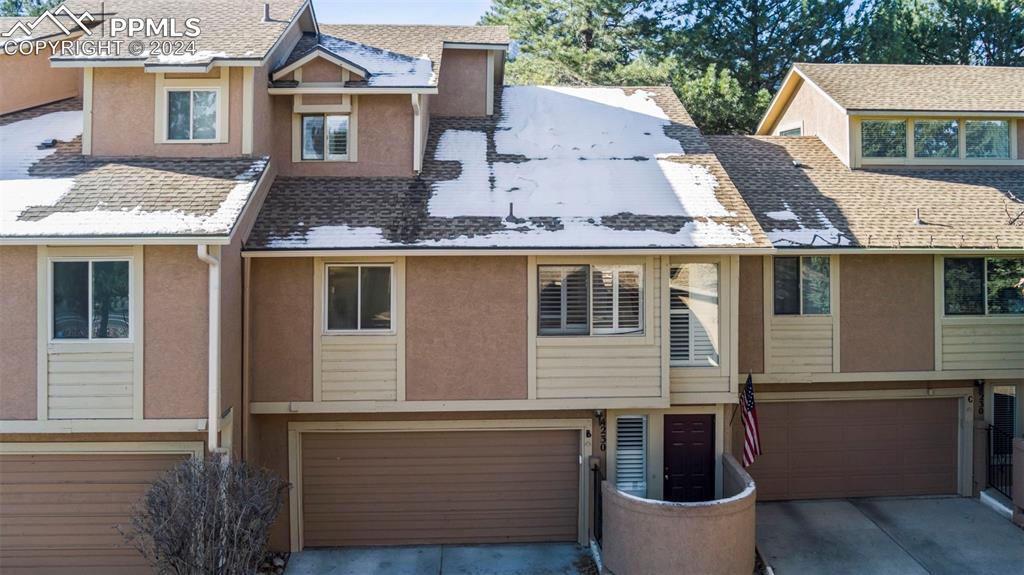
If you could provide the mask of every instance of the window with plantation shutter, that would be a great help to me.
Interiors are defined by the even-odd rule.
[[[642,269],[638,266],[593,266],[592,271],[592,325],[595,334],[628,334],[642,331],[642,300],[641,283]]]
[[[671,266],[670,271],[670,308],[669,312],[670,348],[670,363],[675,366],[719,366],[718,337],[718,302],[719,274],[718,265],[713,263],[689,263]]]
[[[616,419],[616,485],[619,490],[638,497],[647,497],[646,466],[647,416],[623,416]]]
[[[589,333],[589,299],[588,276],[589,266],[538,266],[538,326],[540,335],[585,335]]]

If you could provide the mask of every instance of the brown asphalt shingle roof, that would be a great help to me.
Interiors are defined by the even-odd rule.
[[[251,0],[106,0],[103,6],[108,19],[112,17],[125,18],[174,19],[178,30],[183,30],[187,18],[199,18],[200,35],[194,39],[198,57],[188,60],[188,64],[201,64],[212,60],[259,59],[265,57],[307,0],[269,0],[271,21],[262,23],[264,2]],[[100,4],[95,0],[68,0],[64,3],[77,14],[87,11],[98,13]],[[129,60],[143,60],[150,64],[159,63],[157,56],[141,57],[130,54],[126,47],[110,58]],[[97,30],[82,39],[109,39],[109,22],[105,22],[102,31]],[[129,40],[141,40],[147,47],[150,40],[191,40],[187,38],[148,37],[136,34]],[[128,40],[123,31],[117,38]],[[59,59],[76,59],[72,56],[63,56]]]
[[[996,67],[945,65],[834,64],[819,64],[797,63],[793,67],[818,86],[840,105],[848,110],[863,111],[933,111],[965,112],[1024,112],[1024,67]]]
[[[422,171],[417,178],[320,178],[278,177],[273,184],[246,244],[247,250],[302,249],[310,240],[312,230],[325,227],[374,228],[380,230],[385,245],[370,241],[364,246],[345,244],[345,248],[408,248],[423,244],[489,235],[508,230],[506,218],[481,216],[439,217],[431,214],[428,206],[436,184],[458,178],[463,168],[461,162],[437,159],[438,144],[445,131],[483,132],[488,138],[487,163],[532,161],[524,156],[511,157],[498,153],[493,138],[502,113],[502,91],[497,91],[495,101],[496,113],[490,117],[468,118],[432,118]],[[748,229],[754,241],[742,247],[768,247],[768,242],[736,188],[679,100],[669,87],[629,87],[625,91],[643,90],[652,93],[654,101],[673,122],[664,128],[667,136],[680,142],[686,154],[673,157],[673,161],[702,166],[718,181],[714,196],[731,215],[719,219],[723,223]],[[655,214],[621,213],[601,219],[608,232],[653,230],[674,234],[691,222],[693,218]],[[527,223],[535,228],[550,231],[563,229],[560,217],[530,217]],[[287,239],[287,249],[281,246],[281,239]],[[558,194],[557,190],[545,190],[545,193]]]
[[[425,54],[432,62],[433,84],[436,84],[442,61],[444,42],[499,45],[508,45],[510,40],[507,26],[494,26],[416,25],[394,25],[372,24],[366,25],[344,24],[329,24],[319,23],[320,33],[414,58],[419,58]],[[304,49],[300,44],[288,60],[293,61],[305,54],[299,53]]]
[[[823,234],[817,238],[805,231],[825,227],[824,220],[841,235],[842,245],[857,247],[898,247],[1005,248],[1024,249],[1024,168],[974,167],[894,167],[850,170],[816,137],[712,136],[707,139],[735,185],[776,247],[830,247]],[[923,224],[914,223],[918,208]]]

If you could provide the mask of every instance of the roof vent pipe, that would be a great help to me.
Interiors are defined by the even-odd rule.
[[[923,221],[921,218],[921,210],[920,208],[916,208],[916,214],[914,222],[915,225],[923,225]]]
[[[270,14],[270,2],[265,2],[263,6],[263,13],[262,22],[266,23],[271,21]]]

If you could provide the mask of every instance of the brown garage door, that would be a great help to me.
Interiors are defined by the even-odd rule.
[[[576,541],[579,486],[579,432],[559,431],[482,431],[366,433],[305,433],[302,438],[302,475],[303,543],[307,547],[449,543]]]
[[[127,524],[131,507],[158,475],[186,456],[177,454],[142,455],[87,454],[75,455],[37,454],[0,454],[0,569],[5,575],[23,573],[41,574],[60,573],[134,574],[148,572],[138,552],[124,546],[122,537],[115,526]]]
[[[958,400],[944,399],[758,403],[763,454],[749,470],[757,482],[758,500],[877,496],[952,494],[957,493],[958,431]]]

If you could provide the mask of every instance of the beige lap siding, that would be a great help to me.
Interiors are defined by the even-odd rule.
[[[363,400],[397,400],[398,359],[397,336],[365,336],[349,335],[337,336],[321,335],[321,380],[323,401]]]
[[[128,524],[132,507],[158,476],[184,458],[184,454],[84,454],[0,454],[0,570],[6,575],[33,574],[98,574],[111,575],[148,573],[146,563],[136,551],[125,546],[116,526]]]
[[[550,431],[484,431],[356,433],[302,433],[302,480],[303,538],[305,547],[368,545],[577,541],[580,435],[575,429]]]
[[[770,335],[766,351],[771,372],[784,373],[829,373],[833,371],[833,326],[831,317],[773,316],[770,321]]]
[[[51,351],[48,355],[48,419],[130,419],[133,415],[133,398],[134,356],[130,343],[124,351],[102,351],[98,346],[90,346],[77,350],[67,347],[60,351]]]
[[[942,327],[942,370],[995,369],[1024,369],[1024,321],[1018,317],[1008,316],[996,318],[988,317],[944,319]]]

